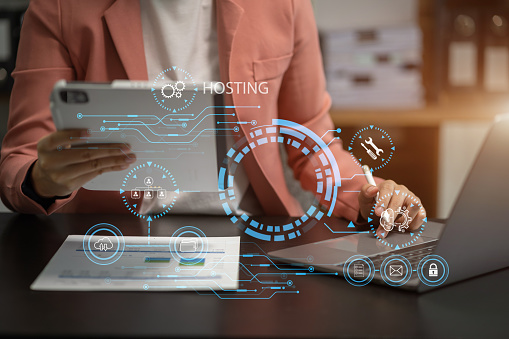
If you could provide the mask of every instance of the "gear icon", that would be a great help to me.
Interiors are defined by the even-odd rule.
[[[178,91],[175,93],[175,97],[177,98],[181,98],[182,94],[180,91]]]
[[[171,98],[179,92],[176,91],[176,87],[175,87],[171,84],[165,84],[161,89],[161,93],[163,97],[167,99]],[[169,95],[168,96],[165,92],[165,90],[169,88],[171,88],[171,94]]]
[[[384,229],[385,231],[390,232],[396,226],[400,232],[405,232],[405,230],[409,228],[410,223],[412,222],[413,218],[409,216],[409,212],[405,207],[401,208],[395,211],[390,208],[386,209],[382,214],[380,218],[380,224]],[[396,219],[403,219],[400,221],[396,222]]]
[[[180,81],[178,81],[174,84],[174,88],[178,91],[179,91],[179,92],[184,90],[185,88],[185,84],[184,82],[179,80]]]

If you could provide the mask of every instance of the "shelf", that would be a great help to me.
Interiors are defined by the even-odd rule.
[[[385,109],[347,110],[342,110],[332,109],[331,114],[334,124],[339,127],[344,126],[356,126],[369,124],[398,126],[403,127],[429,127],[438,126],[444,122],[449,121],[482,121],[484,122],[493,120],[496,115],[509,112],[509,101],[500,104],[490,105],[482,105],[470,103],[460,104],[447,104],[431,106],[425,108],[412,110],[389,110]]]

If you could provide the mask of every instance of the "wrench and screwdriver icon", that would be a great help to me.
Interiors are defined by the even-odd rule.
[[[364,141],[367,144],[372,146],[376,153],[376,156],[375,153],[373,151],[365,146],[364,143],[361,143],[361,146],[365,149],[367,153],[373,160],[377,160],[377,157],[381,155],[380,154],[384,152],[383,149],[380,148],[376,146],[371,137],[368,138],[368,139]]]

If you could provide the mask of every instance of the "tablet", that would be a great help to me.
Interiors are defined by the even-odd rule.
[[[73,129],[88,129],[90,136],[80,147],[93,148],[95,143],[127,143],[138,159],[128,170],[101,174],[83,187],[90,190],[105,190],[134,189],[126,186],[126,178],[135,175],[132,170],[144,167],[144,173],[149,173],[153,169],[171,177],[175,187],[185,191],[218,192],[218,166],[226,156],[226,131],[219,128],[225,117],[225,106],[222,106],[222,97],[193,83],[177,82],[164,84],[156,87],[148,82],[115,81],[110,83],[70,82],[62,81],[56,83],[51,95],[51,109],[54,122],[58,130]]]

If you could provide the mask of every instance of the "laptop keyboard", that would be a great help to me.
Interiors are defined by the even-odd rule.
[[[437,244],[437,240],[431,242],[399,250],[368,257],[372,260],[375,267],[380,267],[384,259],[392,255],[397,254],[402,256],[409,260],[412,266],[416,267],[422,258],[428,255],[432,254]]]

